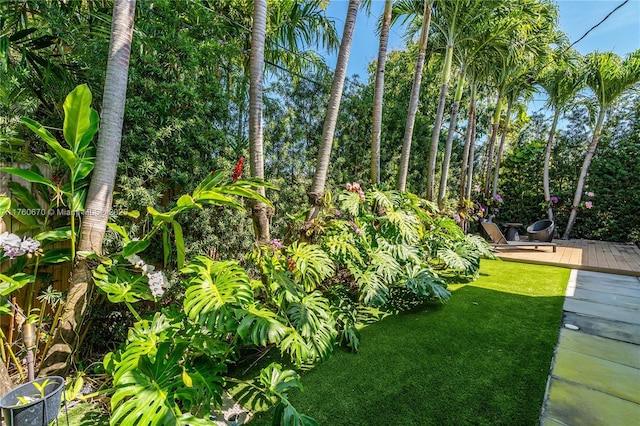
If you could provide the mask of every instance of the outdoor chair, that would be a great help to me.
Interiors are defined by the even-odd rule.
[[[533,246],[536,249],[543,246],[548,246],[552,247],[554,253],[557,249],[557,244],[552,242],[524,241],[508,241],[495,223],[489,222],[481,222],[480,224],[485,233],[488,235],[490,244],[496,248],[512,248],[529,247]]]
[[[527,228],[528,240],[531,241],[536,240],[546,242],[550,242],[552,241],[555,229],[555,225],[554,221],[547,219],[536,222],[528,227]]]

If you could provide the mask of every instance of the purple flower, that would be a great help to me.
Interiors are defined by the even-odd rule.
[[[585,202],[585,206],[587,209],[591,209],[593,207],[593,203],[591,201],[587,201]]]
[[[499,212],[499,208],[495,208],[493,209],[494,213],[498,213]]]
[[[498,194],[494,195],[493,197],[497,202],[501,203],[503,202],[503,198]]]
[[[279,249],[283,248],[283,246],[282,242],[278,239],[274,239],[270,241],[269,244],[271,246],[275,249]]]
[[[480,206],[479,208],[479,212],[484,212],[485,210],[483,206]]]
[[[341,211],[337,209],[336,209],[334,213],[335,216],[337,217],[341,216]]]
[[[595,193],[594,195],[594,192],[588,191],[590,192],[586,192],[585,196],[586,195],[590,197],[594,197]]]
[[[559,199],[557,197],[553,196],[551,198],[550,196],[550,201],[555,204],[556,203],[558,203]]]
[[[461,222],[461,218],[459,214],[455,214],[454,216],[454,220],[458,223],[460,223]]]

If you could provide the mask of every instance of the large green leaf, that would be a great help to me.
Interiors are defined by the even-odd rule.
[[[2,218],[10,208],[11,206],[11,199],[8,197],[4,196],[0,196],[0,218]]]
[[[1,171],[9,173],[19,177],[27,181],[34,183],[38,183],[43,184],[53,189],[57,189],[57,186],[52,182],[41,175],[36,173],[32,171],[19,168],[5,167],[0,167]]]
[[[112,303],[119,303],[124,302],[133,303],[142,300],[155,300],[150,291],[146,277],[136,272],[132,272],[120,267],[115,266],[107,270],[104,265],[100,265],[93,271],[94,280],[95,284],[104,292]]]
[[[71,261],[71,248],[57,248],[53,249],[46,250],[44,255],[40,259],[40,263],[46,263],[51,264],[62,263],[67,261]]]
[[[113,412],[110,421],[110,425],[180,425],[181,410],[178,405],[178,401],[186,402],[196,399],[195,389],[186,387],[182,380],[182,362],[187,343],[177,344],[172,350],[171,343],[166,342],[159,345],[157,353],[153,361],[146,355],[141,356],[137,368],[124,373],[117,384],[118,386],[111,400],[111,405]]]
[[[126,372],[137,368],[138,362],[141,356],[145,355],[153,359],[156,353],[159,344],[171,340],[175,333],[174,328],[167,318],[162,314],[156,313],[151,321],[145,319],[135,323],[130,329],[127,338],[128,342],[125,347],[116,353],[111,355],[109,359],[105,358],[105,368],[113,375],[115,384],[119,382],[121,376]]]
[[[56,242],[68,240],[71,238],[71,230],[70,226],[65,226],[67,227],[63,227],[49,231],[44,232],[37,234],[34,238],[39,241],[51,243]]]
[[[86,130],[81,139],[77,147],[77,153],[80,154],[84,152],[89,146],[93,138],[97,132],[99,128],[99,123],[100,119],[98,113],[93,108],[90,111],[89,126]]]
[[[63,105],[65,115],[63,127],[64,138],[73,152],[77,153],[80,143],[90,126],[91,105],[92,97],[91,91],[85,83],[76,87],[72,92],[68,94]]]
[[[250,341],[256,345],[265,346],[271,343],[278,343],[284,336],[286,332],[285,320],[281,318],[275,313],[267,309],[252,305],[246,310],[246,314],[240,323],[237,330],[238,335],[244,339],[250,336]]]
[[[195,261],[183,268],[182,272],[191,275],[185,295],[184,302],[185,311],[190,318],[202,324],[217,321],[217,317],[232,308],[245,306],[253,302],[253,294],[249,278],[245,270],[233,261],[215,261],[203,256],[197,256]]]
[[[136,240],[134,241],[130,241],[126,242],[124,246],[122,255],[126,258],[143,251],[150,245],[150,240]]]
[[[184,266],[185,256],[185,247],[183,233],[181,225],[177,221],[173,220],[172,223],[176,248],[177,260],[177,264],[178,268],[182,268]]]
[[[44,210],[40,204],[29,189],[19,183],[15,182],[9,182],[8,184],[11,194],[13,198],[18,200],[26,209],[30,209],[38,211],[42,211]]]
[[[68,166],[69,170],[73,170],[78,159],[78,156],[72,151],[63,147],[42,125],[35,121],[24,117],[20,120],[30,129],[44,140]]]
[[[8,295],[14,291],[18,290],[33,280],[33,276],[26,274],[22,273],[18,273],[11,276],[0,274],[0,295],[4,296]]]
[[[294,276],[299,279],[307,291],[313,291],[322,281],[333,273],[334,269],[333,262],[326,252],[318,245],[303,243],[293,243],[287,250],[295,264]]]

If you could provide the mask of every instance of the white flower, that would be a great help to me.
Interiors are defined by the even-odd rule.
[[[22,241],[20,237],[12,233],[4,232],[4,233],[0,235],[0,246],[11,246],[17,248],[21,247],[21,245]]]
[[[145,266],[145,262],[137,255],[134,254],[126,258],[127,262],[128,261],[137,268],[142,268]]]
[[[168,281],[166,277],[162,271],[157,271],[159,272],[154,272],[147,275],[148,279],[148,284],[151,292],[154,298],[162,297],[163,294],[168,285]]]
[[[153,265],[145,264],[142,267],[142,275],[148,275],[152,273],[155,269],[155,267]]]
[[[25,240],[21,242],[20,246],[22,250],[24,250],[29,253],[34,253],[40,246],[40,242],[35,240],[31,238],[25,238]]]

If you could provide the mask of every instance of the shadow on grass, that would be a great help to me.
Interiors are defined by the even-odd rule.
[[[356,425],[532,425],[537,423],[562,314],[563,295],[569,272],[562,269],[491,263],[485,269],[485,274],[475,284],[456,287],[452,298],[444,307],[430,305],[396,316],[389,317],[364,329],[359,354],[352,354],[339,350],[326,362],[302,374],[303,393],[293,391],[290,399],[298,410],[313,417],[325,426]],[[254,420],[256,425],[270,424],[270,412]]]

